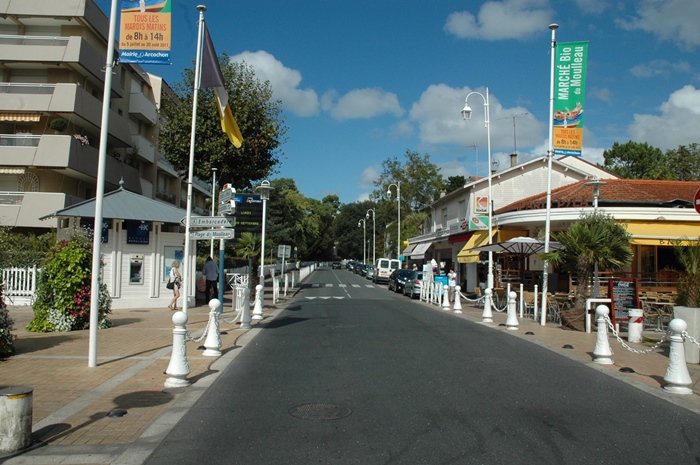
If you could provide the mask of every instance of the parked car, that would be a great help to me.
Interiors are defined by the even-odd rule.
[[[365,275],[366,279],[373,279],[374,275],[375,266],[371,264],[367,264],[369,265],[366,265],[366,270],[367,270]]]
[[[413,272],[413,270],[407,270],[397,269],[392,272],[389,277],[388,285],[388,289],[398,293],[402,292],[408,278]]]
[[[339,262],[333,262],[331,267],[333,268],[331,269],[341,269],[341,263]]]
[[[372,279],[374,283],[387,282],[392,271],[400,268],[401,264],[399,260],[385,258],[381,258],[376,260],[374,275]]]
[[[412,271],[412,274],[408,278],[405,285],[403,290],[403,294],[412,298],[420,297],[422,287],[423,277],[423,271]]]

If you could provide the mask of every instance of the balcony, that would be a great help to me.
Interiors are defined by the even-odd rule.
[[[75,201],[74,197],[61,193],[35,192],[2,192],[0,195],[0,225],[12,227],[56,228],[56,220],[40,220],[39,218],[48,215],[68,206]]]
[[[132,147],[131,152],[138,155],[136,156],[152,164],[155,162],[155,147],[149,140],[144,137],[140,135],[132,135]]]
[[[93,128],[94,132],[98,132],[102,114],[102,102],[87,92],[77,84],[0,83],[0,111],[17,112],[47,112],[66,115],[65,119],[71,119],[80,126]],[[131,137],[129,132],[127,119],[120,116],[114,111],[110,109],[109,140],[110,144],[115,147],[125,147],[131,145]]]
[[[90,183],[96,183],[99,152],[96,146],[84,145],[73,136],[65,135],[20,136],[16,135],[0,135],[0,165],[7,166],[25,167],[30,166],[35,167],[69,171],[68,176],[83,179]],[[109,156],[105,156],[105,186],[114,189],[119,187],[120,179],[124,180],[124,188],[133,192],[141,194],[141,184],[138,170]]]
[[[174,205],[176,204],[176,199],[175,194],[166,190],[161,188],[157,188],[156,191],[156,198],[167,202]]]
[[[155,125],[157,121],[157,111],[155,103],[151,102],[143,93],[131,93],[129,103],[129,113],[141,121],[151,125]]]
[[[104,68],[106,59],[104,54],[97,51],[90,43],[80,36],[66,37],[34,36],[0,35],[0,62],[12,69],[16,63],[35,63],[42,66],[52,65],[68,67],[75,70],[80,74],[86,76],[99,87],[104,87]],[[112,81],[112,97],[121,98],[125,95],[120,75],[114,74]]]

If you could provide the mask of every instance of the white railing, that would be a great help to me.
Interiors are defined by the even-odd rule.
[[[36,289],[37,279],[40,270],[35,266],[31,268],[8,268],[2,270],[2,277],[3,293],[7,304],[14,305],[31,305],[34,301]]]

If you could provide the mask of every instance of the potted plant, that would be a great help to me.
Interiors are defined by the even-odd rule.
[[[63,132],[67,127],[68,125],[68,121],[63,118],[55,118],[51,121],[50,125],[51,129],[52,129],[57,132],[55,133],[59,133]]]
[[[679,263],[682,268],[682,273],[678,281],[678,294],[674,307],[674,318],[681,318],[688,324],[687,333],[695,339],[700,341],[700,238],[691,239],[686,238],[672,242]],[[687,363],[700,363],[700,351],[696,345],[690,342],[685,342],[686,359]]]

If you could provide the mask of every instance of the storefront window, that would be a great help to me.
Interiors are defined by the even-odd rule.
[[[656,272],[656,259],[655,246],[642,245],[640,248],[641,272],[646,273],[651,273]]]

